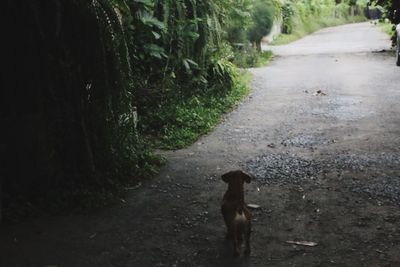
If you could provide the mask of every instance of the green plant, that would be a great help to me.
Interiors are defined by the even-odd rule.
[[[282,33],[284,34],[288,34],[292,33],[293,25],[293,21],[294,11],[292,6],[290,3],[286,3],[281,7],[282,19]]]
[[[389,23],[391,22],[387,19],[386,19],[379,21],[379,24],[382,29],[385,33],[391,37],[395,34],[395,28],[392,23]]]
[[[298,39],[306,35],[324,27],[334,26],[346,23],[355,22],[366,20],[366,18],[362,15],[365,4],[363,1],[358,1],[355,5],[353,0],[351,7],[349,2],[343,1],[337,5],[334,0],[323,0],[319,1],[315,0],[300,0],[298,1],[290,1],[281,7],[282,17],[282,34],[276,37],[272,43],[274,45],[284,44]],[[291,8],[293,12],[288,9]]]
[[[268,1],[262,0],[257,0],[254,5],[251,15],[252,17],[252,24],[248,31],[249,40],[254,44],[258,51],[261,51],[261,41],[263,37],[267,35],[270,31],[273,25],[274,12],[273,7]]]
[[[400,23],[400,1],[394,0],[371,0],[367,3],[370,5],[375,4],[375,5],[379,5],[383,7],[385,11],[384,16],[394,25],[396,25]],[[396,35],[396,31],[394,31],[392,35],[392,39],[393,45],[396,45],[396,41],[397,37]]]
[[[219,120],[222,114],[233,107],[237,103],[247,94],[248,88],[249,74],[245,73],[238,76],[235,68],[230,63],[220,63],[228,65],[223,67],[232,72],[234,86],[229,90],[219,90],[222,88],[216,88],[212,91],[209,91],[186,97],[178,98],[171,98],[153,111],[156,116],[151,116],[152,120],[146,124],[151,125],[157,125],[160,130],[154,131],[152,126],[145,132],[151,133],[151,138],[157,147],[165,149],[179,149],[191,144],[198,139],[198,137],[210,131]]]
[[[230,10],[227,16],[229,18],[224,25],[227,33],[227,40],[232,44],[244,43],[247,42],[247,28],[251,25],[252,21],[251,11],[252,9],[253,0],[243,0],[241,1],[230,1],[229,6],[225,6],[225,10],[226,9]]]
[[[5,2],[6,19],[11,21],[22,12],[21,21],[7,28],[7,33],[10,37],[5,44],[9,51],[17,51],[10,57],[5,59],[11,74],[6,79],[6,88],[2,94],[0,115],[8,118],[0,144],[8,153],[4,156],[0,176],[4,177],[4,205],[7,214],[13,211],[16,204],[29,206],[32,211],[40,208],[59,210],[76,205],[90,193],[103,192],[100,203],[119,192],[122,185],[133,183],[139,179],[153,174],[157,167],[157,157],[153,156],[137,126],[137,103],[136,93],[139,83],[135,81],[132,61],[131,38],[129,30],[134,22],[130,8],[125,1],[109,1],[105,0],[83,1],[74,0],[68,1],[57,0],[48,2],[31,0],[25,1],[18,0]],[[143,22],[155,28],[154,22],[148,17]],[[24,45],[29,43],[29,49]]]
[[[15,0],[4,3],[6,21],[19,21],[6,27],[6,51],[12,51],[5,61],[12,75],[7,75],[0,106],[0,114],[4,120],[1,133],[0,146],[5,151],[0,176],[5,181],[1,195],[7,210],[38,210],[44,206],[53,211],[74,206],[101,206],[121,195],[124,187],[156,173],[163,160],[153,155],[152,148],[158,145],[165,148],[179,148],[191,143],[200,135],[210,130],[223,114],[246,94],[247,89],[235,66],[231,63],[233,51],[226,41],[229,29],[238,28],[243,37],[252,23],[250,13],[254,0],[124,0],[62,1]],[[266,21],[260,14],[254,16],[260,24]]]
[[[242,68],[259,67],[267,64],[272,57],[272,52],[270,51],[264,51],[260,52],[256,50],[253,46],[249,44],[245,44],[245,45],[239,47],[234,50],[234,57],[232,58],[232,62],[237,66]]]

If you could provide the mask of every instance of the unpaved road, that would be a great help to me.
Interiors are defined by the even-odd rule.
[[[277,56],[269,66],[252,70],[254,77],[252,94],[212,132],[187,149],[165,153],[170,161],[158,175],[130,193],[125,203],[84,216],[72,216],[57,218],[45,218],[17,225],[2,225],[0,244],[0,266],[302,266],[400,266],[400,68],[395,68],[393,53],[373,53],[389,47],[389,39],[378,28],[366,23],[326,29],[287,46],[276,48]],[[224,227],[219,205],[226,186],[219,178],[223,172],[241,167],[256,177],[246,188],[246,202],[258,204],[262,207],[253,211],[252,254],[248,257],[233,258],[231,245],[224,240]],[[310,241],[318,243],[313,247],[289,244],[285,241]],[[319,89],[325,94],[315,94]]]

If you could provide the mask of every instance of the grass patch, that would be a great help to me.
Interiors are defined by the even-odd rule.
[[[249,44],[248,44],[243,47],[239,49],[234,50],[232,63],[241,68],[248,68],[259,67],[267,65],[273,56],[272,51],[264,51],[260,52],[255,49]]]
[[[392,37],[393,36],[395,32],[395,28],[394,26],[389,20],[385,19],[386,20],[380,21],[379,20],[378,24],[384,33],[385,32],[388,36]]]
[[[257,63],[254,67],[261,67],[267,65],[271,59],[272,59],[273,55],[272,51],[268,50],[269,51],[265,51],[261,52]]]
[[[368,20],[363,16],[353,16],[355,17],[341,18],[327,18],[311,19],[307,21],[300,20],[295,26],[291,34],[281,34],[275,37],[275,38],[271,43],[271,45],[283,45],[297,40],[303,37],[316,31],[326,27],[330,27],[342,25],[350,23],[362,22]]]
[[[209,132],[220,120],[223,114],[229,111],[243,99],[249,93],[249,83],[251,79],[250,73],[246,71],[240,71],[234,82],[233,88],[227,92],[213,91],[204,94],[200,94],[179,100],[175,99],[170,103],[159,108],[155,113],[159,114],[159,120],[164,122],[162,129],[158,131],[158,136],[151,138],[156,147],[163,149],[178,149],[186,147],[192,144],[201,136]]]

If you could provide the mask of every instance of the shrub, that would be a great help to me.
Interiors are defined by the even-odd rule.
[[[254,44],[258,51],[261,51],[261,39],[265,36],[270,32],[273,25],[274,15],[274,10],[272,5],[269,1],[263,0],[257,0],[254,5],[251,16],[252,16],[252,24],[248,31],[249,40]]]

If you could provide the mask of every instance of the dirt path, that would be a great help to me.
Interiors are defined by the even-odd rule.
[[[248,99],[233,112],[209,135],[202,138],[189,148],[173,152],[166,152],[169,162],[157,177],[145,182],[119,205],[90,215],[43,219],[15,226],[2,225],[0,244],[0,266],[302,266],[400,266],[400,69],[395,67],[392,53],[373,53],[389,46],[389,39],[375,27],[367,23],[326,29],[288,46],[277,48],[278,55],[268,67],[254,69],[253,91]],[[254,217],[250,257],[233,258],[230,246],[224,239],[225,230],[219,208],[220,201],[226,186],[219,178],[223,172],[241,167],[255,176],[255,180],[245,188],[247,202],[259,204],[262,208],[253,211]],[[287,244],[289,240],[317,242],[315,247]],[[303,49],[308,46],[314,47],[311,53]]]

